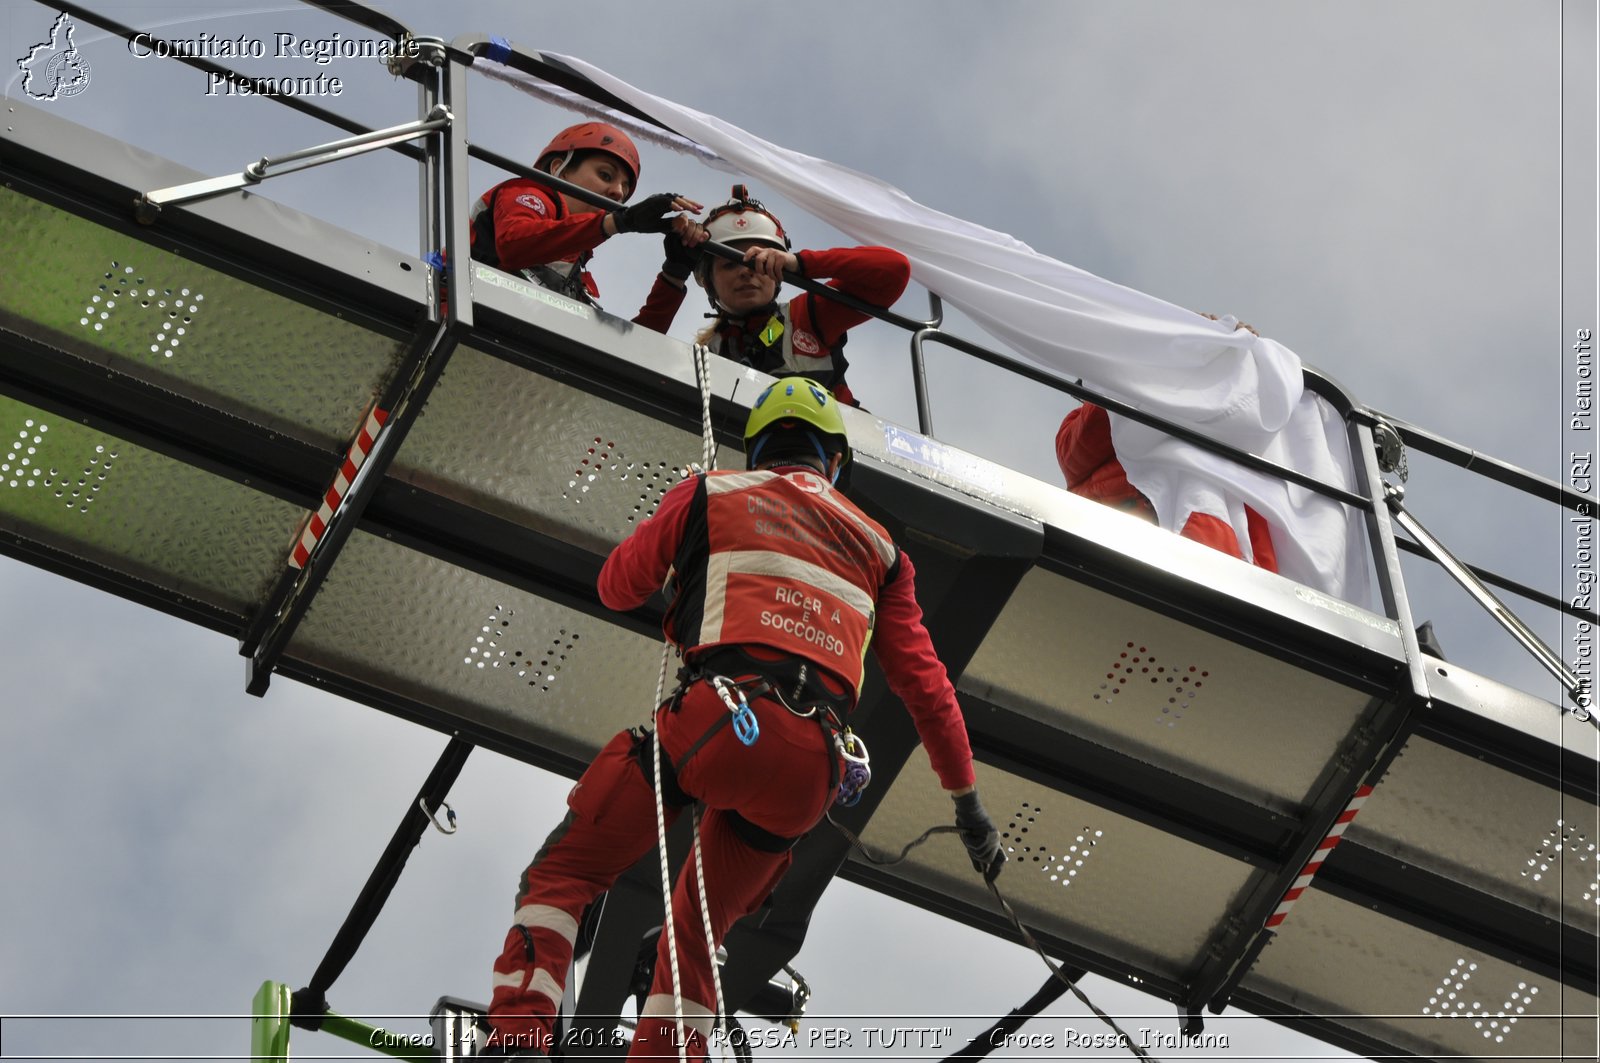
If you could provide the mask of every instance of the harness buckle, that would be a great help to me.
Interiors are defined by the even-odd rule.
[[[753,745],[760,735],[759,723],[747,700],[743,689],[739,684],[720,675],[712,675],[707,678],[712,687],[719,695],[731,713],[733,729],[738,739],[746,747]]]

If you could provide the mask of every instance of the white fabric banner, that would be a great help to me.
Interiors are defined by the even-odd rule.
[[[1342,421],[1328,403],[1304,390],[1299,356],[1269,338],[1234,329],[1231,316],[1217,321],[1040,254],[1012,236],[927,208],[889,184],[830,162],[783,148],[724,121],[642,91],[579,59],[551,54],[546,57],[565,65],[759,183],[774,190],[859,242],[891,246],[909,256],[915,280],[964,313],[1020,358],[1216,439],[1341,487],[1352,488],[1351,460]],[[1349,507],[1245,468],[1112,414],[1112,442],[1131,483],[1150,498],[1162,526],[1177,532],[1194,512],[1214,515],[1237,530],[1243,555],[1250,556],[1243,505],[1253,507],[1269,523],[1282,575],[1365,607],[1370,603],[1365,522]],[[550,99],[548,85],[479,59],[479,68]]]

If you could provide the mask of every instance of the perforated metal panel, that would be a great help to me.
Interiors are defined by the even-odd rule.
[[[1305,895],[1245,979],[1243,987],[1280,1003],[1284,1010],[1315,1015],[1430,1058],[1543,1059],[1579,1060],[1596,1058],[1596,1022],[1600,1001],[1546,978],[1534,977],[1512,965],[1315,890]]]
[[[662,644],[364,533],[354,536],[289,647],[290,655],[321,669],[398,694],[508,736],[579,758],[589,757],[616,731],[648,720],[655,695]]]
[[[0,270],[0,323],[26,322],[25,331],[46,343],[271,427],[295,431],[308,441],[334,443],[348,439],[399,358],[403,342],[353,324],[8,189],[0,188],[0,215],[7,233],[8,253],[29,268]]]
[[[1004,893],[1026,924],[1088,948],[1118,956],[1142,969],[1177,977],[1192,965],[1218,921],[1247,882],[1249,867],[1111,812],[980,763],[977,782],[986,808],[1002,833],[1009,860],[1003,876]],[[930,818],[948,811],[949,800],[919,752],[892,785],[861,837],[879,853],[894,854],[929,827]],[[986,909],[993,904],[956,837],[937,837],[886,872],[913,881]]]
[[[1241,646],[1213,632],[1200,630],[1037,567],[1029,572],[960,679],[959,689],[1252,800],[1289,809],[1305,799],[1309,787],[1371,699],[1363,694]]]
[[[1600,912],[1600,859],[1597,854],[1600,807],[1431,742],[1415,738],[1407,744],[1351,828],[1351,838],[1550,917],[1593,927]]]
[[[1450,668],[1464,729],[1459,746],[1507,735],[1517,750],[1466,755],[1435,734],[1462,722],[1436,711],[1391,766],[1381,760],[1395,721],[1428,693],[1412,690],[1397,625],[870,416],[846,412],[874,497],[914,532],[952,548],[929,551],[927,616],[972,702],[983,799],[1004,833],[1011,860],[1003,885],[1025,921],[1114,973],[1198,1008],[1244,963],[1241,989],[1255,1008],[1359,1043],[1438,1055],[1593,1058],[1595,998],[1526,971],[1567,972],[1593,985],[1593,958],[1560,954],[1547,941],[1593,943],[1600,923],[1599,813],[1589,788],[1552,784],[1546,759],[1590,770],[1599,761],[1589,732],[1542,737],[1552,706]],[[186,178],[163,162],[19,103],[5,130],[0,214],[16,255],[31,264],[0,275],[0,548],[95,562],[95,581],[142,600],[190,597],[230,614],[205,621],[243,629],[266,612],[305,509],[328,486],[340,452],[372,398],[393,375],[410,329],[423,329],[421,265],[252,195],[168,211],[156,230],[126,230],[89,220],[127,209],[127,188],[158,188]],[[590,597],[593,566],[649,512],[702,445],[682,414],[694,394],[686,347],[616,319],[474,269],[478,313],[348,543],[312,597],[285,657],[297,672],[443,728],[468,726],[538,761],[547,752],[580,764],[617,729],[647,717],[657,685],[660,643],[616,622]],[[980,925],[993,911],[958,842],[940,837],[891,870],[860,876]],[[868,843],[888,852],[947,817],[948,804],[919,752],[891,784],[863,829]],[[1351,791],[1368,774],[1379,783],[1358,821],[1252,967],[1248,952],[1274,905]],[[709,375],[725,419],[765,378],[720,360]],[[1433,919],[1416,881],[1460,890],[1451,920]],[[223,247],[238,261],[199,266],[182,248]],[[85,420],[149,443],[139,447],[84,426]],[[821,844],[819,881],[839,869]],[[322,287],[305,291],[307,272],[324,270]],[[940,533],[968,527],[958,548]]]
[[[688,465],[701,461],[701,437],[466,347],[456,352],[408,442],[395,474],[497,515],[512,519],[596,552],[605,552],[653,511],[662,494],[684,477]],[[733,461],[742,468],[742,454],[719,451],[718,464]]]
[[[0,395],[0,523],[28,541],[36,542],[240,614],[261,597],[282,567],[302,510],[114,437]]]

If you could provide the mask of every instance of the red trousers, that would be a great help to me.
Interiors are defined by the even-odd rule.
[[[579,921],[584,908],[657,843],[654,791],[635,756],[635,733],[623,731],[604,747],[568,795],[569,818],[524,873],[514,924],[495,963],[489,1017],[499,1039],[515,1047],[549,1048],[552,1022],[561,998]],[[788,869],[792,856],[754,848],[735,834],[735,813],[759,827],[781,837],[799,837],[820,822],[832,798],[835,752],[816,720],[797,717],[769,698],[752,700],[761,731],[755,743],[745,747],[725,724],[679,768],[678,783],[684,793],[706,805],[700,831],[712,934],[720,942],[735,921],[758,908]],[[717,1010],[692,854],[676,877],[672,905],[690,1057],[702,1057]],[[730,710],[707,682],[695,683],[674,710],[663,707],[656,715],[664,765],[675,762]],[[668,935],[662,934],[651,988],[629,1054],[677,1057]],[[669,825],[677,813],[669,804],[666,809]]]

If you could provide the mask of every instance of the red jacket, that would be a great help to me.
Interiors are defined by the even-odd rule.
[[[628,610],[644,604],[672,571],[674,598],[667,620],[667,634],[685,653],[738,638],[800,656],[832,671],[856,693],[860,687],[860,658],[868,640],[893,692],[905,703],[943,787],[954,790],[974,783],[970,747],[956,694],[928,636],[916,598],[912,563],[879,526],[811,470],[796,466],[771,472],[712,472],[675,485],[663,498],[657,510],[610,554],[598,578],[600,600],[611,609]],[[831,625],[835,598],[848,597],[852,587],[869,597],[864,625],[855,623],[841,605],[839,624]],[[778,604],[780,590],[785,598],[800,595],[793,609],[769,608],[777,623],[763,622],[762,598]],[[728,558],[745,558],[750,571],[741,586],[727,577]],[[825,571],[804,581],[796,577],[801,562]],[[805,597],[826,584],[834,594]],[[843,644],[838,654],[826,642],[831,637]],[[858,658],[841,672],[839,659]],[[782,558],[798,563],[785,569]]]
[[[532,279],[578,299],[586,292],[590,302],[598,299],[599,292],[591,274],[584,268],[596,248],[607,239],[602,228],[605,212],[568,213],[560,196],[532,179],[516,178],[498,184],[485,193],[473,207],[471,235],[474,258],[510,272],[533,271]],[[645,305],[632,321],[665,334],[687,293],[658,274]],[[566,286],[545,271],[553,266],[559,274],[576,271],[577,275]]]
[[[776,310],[770,306],[742,319],[720,319],[718,329],[708,345],[715,352],[773,375],[797,372],[819,381],[844,402],[859,406],[844,379],[847,362],[842,351],[848,330],[870,318],[829,298],[803,293]],[[831,278],[828,286],[883,308],[892,305],[904,291],[910,279],[910,263],[903,254],[888,248],[870,246],[819,251],[805,250],[796,253],[801,272],[809,278]],[[778,315],[784,331],[769,345],[759,338],[773,317]]]
[[[1129,483],[1125,470],[1115,455],[1107,410],[1087,402],[1066,415],[1056,437],[1056,456],[1070,491],[1155,522],[1156,514],[1148,499]],[[1233,528],[1210,514],[1192,513],[1179,534],[1237,558],[1244,559]],[[1246,505],[1245,510],[1252,554],[1252,563],[1270,571],[1278,571],[1274,547],[1267,522],[1252,508]]]

